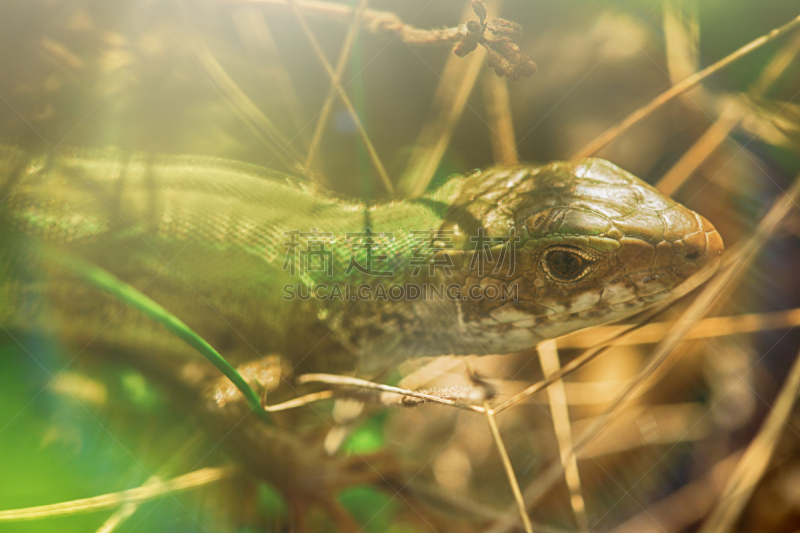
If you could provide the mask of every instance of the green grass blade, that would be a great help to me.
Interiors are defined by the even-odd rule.
[[[251,408],[266,422],[272,423],[268,413],[261,407],[259,397],[232,365],[207,342],[173,314],[145,295],[107,271],[77,258],[60,255],[48,254],[49,257],[78,276],[89,285],[110,294],[121,301],[132,306],[156,322],[162,325],[179,338],[195,349],[226,376],[244,396]]]

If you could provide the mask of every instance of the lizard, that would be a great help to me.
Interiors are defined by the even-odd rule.
[[[709,278],[717,267],[725,245],[711,222],[616,165],[601,159],[489,167],[446,179],[420,197],[369,203],[320,190],[309,182],[254,165],[207,157],[128,154],[115,150],[63,150],[43,157],[12,146],[0,147],[0,323],[6,331],[33,329],[49,332],[67,346],[127,354],[197,399],[210,434],[227,435],[228,449],[253,477],[275,484],[291,501],[330,504],[330,493],[369,477],[358,460],[326,457],[321,453],[297,453],[303,446],[297,435],[251,416],[240,394],[196,360],[187,345],[125,303],[96,290],[34,252],[40,247],[98,265],[168,309],[240,368],[246,379],[263,394],[274,389],[282,372],[356,372],[366,376],[408,357],[520,352],[543,340],[631,316],[664,301],[684,295]],[[433,297],[411,297],[411,286],[434,292]]]

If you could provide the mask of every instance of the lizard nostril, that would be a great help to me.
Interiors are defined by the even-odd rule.
[[[684,257],[689,261],[694,261],[703,256],[706,251],[706,233],[702,230],[685,237],[683,240],[685,246],[684,253]]]

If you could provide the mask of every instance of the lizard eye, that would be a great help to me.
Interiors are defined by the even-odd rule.
[[[588,254],[584,253],[576,248],[567,246],[556,246],[546,251],[542,257],[542,267],[555,281],[572,282],[581,279],[590,269],[588,268],[595,259]]]
[[[578,255],[561,250],[555,250],[548,254],[547,258],[548,264],[552,272],[564,278],[572,278],[579,274],[583,266],[583,261]]]

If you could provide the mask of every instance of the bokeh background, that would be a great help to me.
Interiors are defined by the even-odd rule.
[[[331,80],[298,20],[284,2],[249,0],[5,0],[0,8],[0,141],[44,152],[63,147],[116,147],[124,151],[217,156],[245,161],[307,178],[304,162]],[[456,59],[452,43],[409,44],[393,32],[367,27],[358,33],[342,81],[394,187],[401,192],[423,166],[437,179],[509,158],[509,139],[520,160],[536,163],[568,158],[603,131],[680,80],[799,15],[800,7],[793,0],[587,0],[486,0],[490,14],[518,22],[525,32],[516,42],[539,66],[534,77],[506,83],[481,61],[472,72],[466,64],[482,51]],[[709,512],[739,456],[760,427],[800,349],[800,334],[769,316],[756,330],[684,343],[680,357],[578,463],[584,511],[576,508],[574,489],[564,481],[531,513],[542,531],[693,531]],[[143,375],[123,367],[93,362],[89,374],[79,365],[54,385],[49,379],[70,357],[44,339],[32,340],[36,361],[6,338],[0,351],[0,510],[61,502],[139,486],[154,472],[165,478],[226,461],[179,406],[171,405]],[[653,184],[663,178],[714,122],[727,119],[731,132],[686,178],[672,196],[712,220],[730,246],[744,238],[800,170],[800,67],[796,31],[745,56],[648,117],[598,153]],[[484,418],[444,407],[402,411],[370,410],[349,427],[351,449],[390,451],[413,482],[402,499],[368,486],[346,493],[341,500],[368,531],[481,531],[514,501]],[[285,506],[270,489],[238,479],[143,505],[119,531],[285,531]],[[800,215],[791,215],[714,314],[724,316],[792,310],[800,305]],[[742,512],[738,531],[796,531],[800,526],[800,414],[788,422],[762,482]],[[380,201],[390,198],[344,105],[335,100],[312,173],[338,193]],[[575,434],[597,417],[653,351],[652,341],[614,349],[567,380],[565,390]],[[527,486],[560,454],[546,392],[498,417],[520,485]],[[473,14],[464,0],[371,0],[368,7],[423,29],[453,27]],[[535,353],[471,361],[504,398],[544,375]],[[350,17],[302,10],[329,63],[335,64],[348,30]],[[96,531],[108,516],[96,514],[1,525],[3,531]],[[456,364],[431,380],[439,385],[464,382],[463,365]],[[582,352],[566,343],[560,352],[563,363]],[[754,86],[770,65],[777,66],[766,87]],[[314,528],[336,530],[324,517],[315,517]],[[675,320],[681,304],[659,319]],[[451,111],[458,98],[466,99],[461,112]],[[397,370],[400,377],[417,369],[410,365]]]

